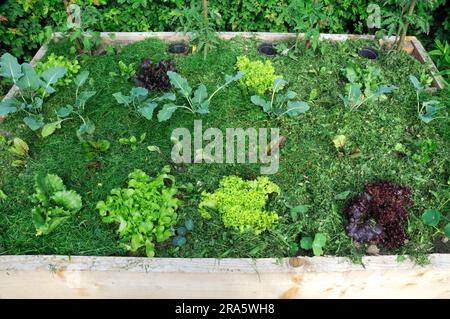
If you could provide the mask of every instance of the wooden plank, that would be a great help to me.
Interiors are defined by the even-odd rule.
[[[409,37],[411,42],[414,47],[414,51],[412,55],[422,63],[427,65],[431,74],[433,78],[432,86],[438,89],[444,89],[445,85],[443,77],[440,75],[438,75],[439,71],[423,46],[419,40],[415,37]]]
[[[0,298],[209,298],[378,298],[450,298],[450,255],[435,254],[430,256],[430,264],[423,267],[417,265],[410,261],[396,262],[396,256],[363,257],[365,267],[349,262],[347,258],[335,257],[309,257],[285,259],[203,259],[110,257],[26,256],[0,256]]]

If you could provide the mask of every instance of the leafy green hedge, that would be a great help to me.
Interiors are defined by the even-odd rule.
[[[64,10],[63,1],[49,0],[5,0],[0,6],[0,54],[7,51],[24,59],[29,59],[41,42],[53,31],[58,31],[65,25],[67,16]],[[93,29],[100,31],[165,31],[174,30],[177,26],[173,20],[177,10],[189,5],[190,1],[180,0],[73,0],[72,2],[82,6],[94,18]],[[220,30],[235,31],[289,31],[283,13],[283,8],[291,1],[283,0],[209,0],[210,8],[218,11],[222,16],[222,23],[218,26]],[[323,31],[346,33],[359,33],[367,31],[364,23],[368,14],[365,10],[370,2],[385,2],[385,1],[355,0],[323,0],[326,7],[335,17],[334,21]],[[443,36],[449,33],[450,19],[448,14],[449,10],[445,0],[432,0],[440,5],[435,11],[436,20],[440,22],[433,24],[438,35]],[[431,23],[434,17],[423,13]],[[202,2],[198,0],[193,2]]]

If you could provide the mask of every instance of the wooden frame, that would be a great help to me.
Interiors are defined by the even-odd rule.
[[[398,262],[396,256],[375,256],[363,258],[363,265],[354,264],[344,257],[310,257],[275,259],[223,259],[203,258],[193,259],[165,258],[65,256],[0,256],[0,298],[318,298],[450,298],[450,254],[431,254],[429,264],[420,266],[411,261]],[[154,36],[170,42],[188,40],[190,35],[170,32],[135,32],[131,33],[117,32],[113,41],[106,32],[101,34],[104,43],[116,42],[130,43]],[[440,90],[445,86],[442,77],[438,76],[436,68],[421,44],[415,37],[407,37],[405,50],[423,63],[427,63],[433,78],[433,87]],[[292,33],[253,33],[223,32],[218,35],[223,39],[230,39],[237,36],[254,37],[262,41],[295,39],[296,35]],[[373,39],[373,37],[341,34],[321,34],[321,40],[342,41],[353,39]],[[32,66],[45,55],[47,48],[42,46],[31,61]],[[4,98],[10,98],[18,91],[14,86]],[[53,39],[58,40],[63,36],[56,32]]]
[[[311,257],[276,259],[216,259],[208,258],[190,259],[168,258],[114,257],[19,256],[0,256],[0,298],[210,298],[392,298],[450,298],[450,255],[432,254],[428,265],[421,267],[410,261],[398,262],[396,256],[363,257],[364,266],[351,263],[347,258],[337,257]]]

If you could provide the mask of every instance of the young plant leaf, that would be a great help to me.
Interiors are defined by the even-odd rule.
[[[409,78],[411,82],[414,86],[416,90],[420,92],[421,91],[423,90],[423,87],[419,80],[413,75],[409,75]]]
[[[269,102],[265,100],[259,96],[258,95],[254,95],[252,96],[251,97],[251,102],[256,105],[262,107],[263,111],[267,113],[268,112],[271,110],[271,106],[270,102]]]
[[[308,111],[310,107],[309,107],[308,103],[300,101],[288,101],[287,104],[287,109],[286,114],[287,112],[288,116],[293,117],[297,116]]]
[[[91,135],[94,133],[95,129],[96,128],[94,123],[89,120],[86,120],[86,123],[83,123],[79,128],[77,131],[77,136],[79,139],[83,139],[83,136],[86,135]]]
[[[154,110],[155,110],[158,105],[159,104],[149,101],[148,101],[144,103],[144,106],[138,109],[138,112],[147,119],[150,120],[152,119]]]
[[[119,104],[123,104],[128,105],[130,104],[132,100],[130,96],[126,96],[121,93],[122,92],[118,92],[113,94],[114,97]]]
[[[150,146],[148,146],[147,149],[151,152],[156,152],[161,154],[160,148],[158,146],[152,145]]]
[[[60,120],[58,121],[46,124],[42,129],[41,134],[42,137],[44,138],[49,136],[55,132],[57,128],[58,129],[61,128],[61,124],[62,120]]]
[[[74,84],[78,87],[81,87],[87,80],[89,76],[89,72],[88,71],[84,71],[77,75],[77,77],[73,80]]]
[[[183,77],[177,73],[172,71],[168,71],[167,74],[169,78],[172,85],[177,89],[178,89],[181,94],[186,97],[190,96],[192,92],[192,88],[189,85],[187,80]]]
[[[165,104],[161,110],[158,113],[157,117],[159,122],[161,122],[169,120],[172,116],[179,106],[176,105],[172,103],[168,103],[170,104]]]
[[[8,114],[17,112],[17,108],[18,107],[14,106],[14,102],[11,100],[6,100],[4,101],[0,101],[0,116],[4,116]]]
[[[148,90],[142,87],[135,87],[131,89],[131,97],[134,98],[145,98],[148,94]]]
[[[394,91],[398,89],[398,87],[397,86],[389,85],[381,85],[381,87],[380,85],[376,91],[375,90],[374,97],[379,97],[383,95],[384,94],[392,93]]]
[[[333,143],[336,149],[338,150],[344,147],[347,139],[345,135],[336,135],[333,139]]]
[[[35,131],[39,129],[44,126],[44,122],[43,122],[42,118],[35,116],[28,116],[24,118],[23,121],[31,130]]]
[[[51,199],[55,204],[64,208],[64,209],[72,212],[76,212],[80,210],[82,206],[82,201],[81,196],[74,191],[72,190],[68,191],[66,190],[62,190],[64,191],[59,191],[54,193],[51,197]]]
[[[176,95],[173,93],[168,93],[166,92],[161,96],[154,99],[153,100],[153,101],[158,102],[166,100],[173,101],[177,100],[176,99]]]
[[[175,246],[180,247],[186,244],[186,238],[183,236],[177,236],[173,238],[172,243]]]
[[[73,111],[73,107],[71,105],[67,105],[64,107],[62,107],[56,112],[57,116],[63,118],[69,116]]]
[[[231,83],[231,82],[238,81],[244,74],[244,72],[240,71],[234,75],[230,76],[231,75],[226,75],[225,78],[225,85],[227,85]]]
[[[75,100],[75,105],[78,109],[79,108],[83,109],[87,101],[96,94],[96,91],[84,91],[80,93],[76,101]]]
[[[1,76],[12,79],[15,84],[23,74],[22,71],[20,64],[18,62],[17,58],[8,53],[4,53],[0,58],[0,76]]]
[[[42,86],[42,81],[34,69],[30,64],[26,63],[22,64],[22,69],[23,75],[17,82],[17,86],[22,89],[29,89],[36,90],[40,87]]]
[[[287,83],[287,81],[282,78],[276,78],[274,81],[272,88],[273,92],[277,93],[283,89]]]
[[[423,223],[429,226],[436,226],[438,225],[441,218],[441,214],[438,210],[434,209],[428,209],[426,210],[425,210],[421,217]]]
[[[303,249],[308,250],[312,249],[313,245],[313,238],[311,237],[302,237],[300,243],[300,247]]]
[[[199,105],[208,98],[208,95],[206,86],[203,84],[201,84],[196,90],[194,93],[194,98],[193,96],[192,101],[195,105]]]
[[[321,233],[317,233],[314,238],[312,245],[313,252],[315,256],[319,256],[323,255],[323,247],[325,246],[326,242],[326,237],[325,235]]]
[[[46,93],[53,93],[56,91],[50,85],[54,84],[66,74],[66,68],[62,67],[51,67],[42,73],[41,76],[44,81],[41,84],[42,88],[44,89]]]
[[[9,151],[21,157],[25,157],[27,156],[29,151],[29,147],[27,143],[21,139],[16,137],[16,138],[13,139],[13,143],[11,147],[10,146]]]
[[[188,231],[193,231],[194,227],[194,223],[192,219],[189,219],[185,221],[185,226]]]

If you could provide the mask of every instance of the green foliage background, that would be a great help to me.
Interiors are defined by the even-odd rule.
[[[9,52],[26,60],[30,58],[39,45],[52,30],[57,31],[65,25],[67,17],[62,0],[5,0],[0,5],[0,16],[5,17],[8,21],[0,22],[0,55],[5,52]],[[174,19],[177,10],[189,5],[191,1],[179,0],[75,0],[73,1],[91,14],[93,23],[92,28],[98,31],[174,31],[178,26]],[[217,27],[224,31],[290,31],[282,12],[284,7],[289,4],[290,0],[209,0],[210,9],[217,10],[222,16],[222,23]],[[384,1],[364,0],[324,0],[325,7],[332,12],[336,20],[323,31],[335,33],[362,33],[367,32],[365,21],[368,14],[366,10],[369,3],[377,3],[383,5]],[[444,40],[448,39],[450,32],[450,3],[445,0],[435,0],[437,7],[431,16],[429,12],[420,12],[431,24],[432,33]]]

